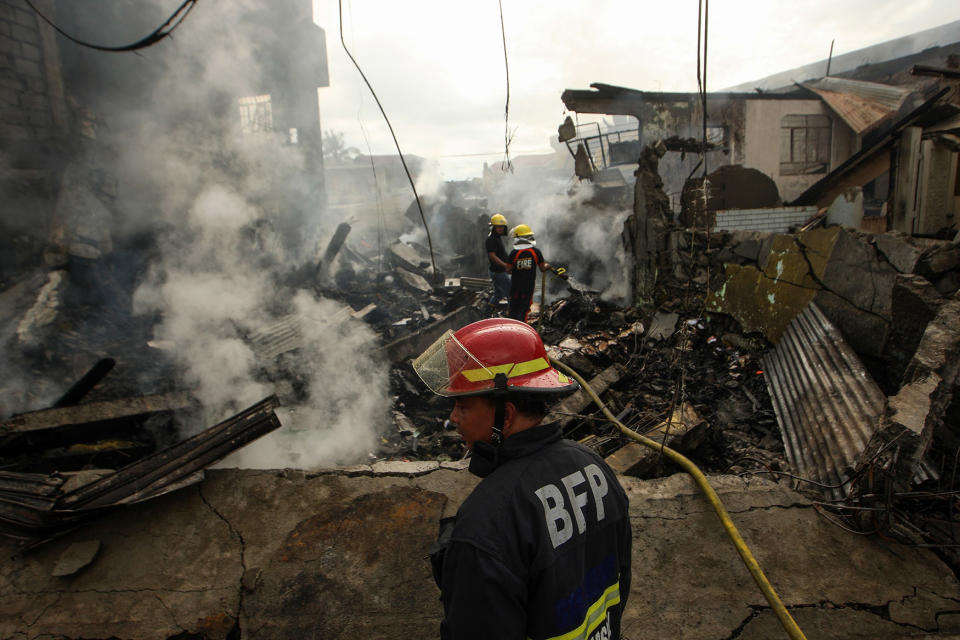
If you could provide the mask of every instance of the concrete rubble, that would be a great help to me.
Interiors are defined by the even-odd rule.
[[[425,556],[441,516],[451,513],[477,480],[465,472],[406,463],[381,471],[315,473],[223,470],[211,472],[201,485],[110,514],[84,529],[25,555],[13,555],[9,543],[0,543],[7,558],[0,569],[0,636],[10,638],[232,638],[350,637],[395,638],[399,628],[405,637],[437,637],[439,621],[438,594]],[[808,637],[879,638],[947,637],[960,632],[956,611],[960,587],[952,572],[930,551],[850,535],[822,520],[807,498],[771,481],[718,475],[714,484],[770,579]],[[623,634],[632,640],[666,638],[780,638],[783,633],[706,502],[685,475],[650,480],[623,477],[634,525],[634,582]],[[100,540],[100,550],[91,564],[67,576],[53,576],[65,549]]]

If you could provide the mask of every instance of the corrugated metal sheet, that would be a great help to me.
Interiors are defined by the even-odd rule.
[[[821,89],[811,89],[816,93],[843,119],[846,124],[858,134],[862,134],[883,121],[895,112],[869,100],[855,96]]]
[[[813,82],[805,83],[804,87],[816,93],[858,134],[862,134],[879,124],[896,113],[910,93],[909,89],[873,83],[830,77]]]
[[[765,377],[781,431],[788,461],[800,476],[830,486],[825,492],[834,499],[843,499],[849,490],[847,482],[853,472],[855,463],[878,427],[886,398],[840,333],[812,302],[791,322],[776,348],[763,358]]]
[[[889,110],[898,110],[912,90],[907,88],[876,83],[835,77],[827,77],[805,84],[809,88],[814,87],[825,90],[847,94],[869,100]]]

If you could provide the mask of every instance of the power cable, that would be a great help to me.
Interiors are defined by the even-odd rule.
[[[363,103],[362,98],[362,91],[358,85],[357,105],[357,121],[362,133],[370,162],[370,166],[372,173],[378,217],[377,222],[377,273],[379,277],[383,272],[383,250],[382,245],[386,230],[386,224],[380,190],[379,180],[376,168],[376,164],[374,158],[368,135],[361,116]],[[351,20],[351,39],[355,42],[355,36],[353,32],[353,25]]]
[[[382,238],[385,234],[386,226],[377,173],[373,155],[366,130],[361,118],[358,109],[357,118],[367,149],[373,178],[374,188],[378,214],[377,231],[377,235],[378,275],[382,273],[383,252],[382,247]]]
[[[357,70],[373,97],[384,118],[396,147],[403,167],[414,195],[426,235],[429,249],[432,269],[432,276],[435,281],[439,275],[435,261],[431,237],[423,209],[413,180],[393,128],[385,111],[368,79],[346,45],[343,33],[343,21],[342,0],[338,0],[340,38],[343,49]]]
[[[134,51],[152,46],[170,35],[183,21],[199,0],[185,0],[170,16],[167,20],[148,35],[133,43],[120,46],[107,46],[95,44],[81,40],[67,33],[45,15],[29,0],[23,1],[45,22],[58,33],[75,44],[92,49],[107,52],[123,52]]]
[[[501,170],[512,172],[513,166],[509,156],[509,148],[513,137],[510,133],[509,128],[509,112],[510,90],[509,67],[508,61],[503,12],[502,4],[502,0],[499,0],[500,20],[504,54],[504,58],[506,74],[506,101],[505,106],[504,159],[501,164]]]
[[[707,167],[706,149],[707,139],[707,68],[709,0],[700,0],[702,12],[698,9],[698,37],[697,72],[698,84],[702,106],[702,139],[701,154],[703,159],[704,175],[705,181],[708,172]],[[703,71],[701,80],[700,54],[701,50],[701,35],[702,37],[702,52],[703,56],[702,67]]]

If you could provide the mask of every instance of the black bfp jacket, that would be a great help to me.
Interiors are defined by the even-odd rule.
[[[549,640],[614,640],[620,637],[620,619],[630,588],[631,536],[627,497],[614,474],[597,453],[562,437],[557,425],[539,425],[503,440],[494,470],[482,480],[460,508],[455,519],[441,524],[441,534],[431,555],[444,609],[441,637],[446,640]]]

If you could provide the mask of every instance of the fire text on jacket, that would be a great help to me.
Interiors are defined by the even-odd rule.
[[[587,517],[594,517],[597,522],[602,521],[605,515],[603,498],[608,494],[608,486],[606,478],[596,464],[591,464],[562,478],[563,491],[555,484],[549,483],[534,491],[543,507],[546,526],[554,549],[571,539],[574,533],[574,521],[576,524],[576,533],[581,534],[586,531]],[[592,497],[594,509],[587,509],[588,497]]]

